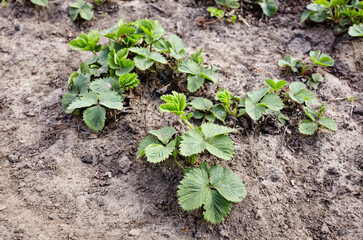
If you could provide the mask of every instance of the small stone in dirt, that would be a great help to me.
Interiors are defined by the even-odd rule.
[[[127,155],[123,155],[125,156],[122,156],[118,163],[119,165],[118,169],[121,173],[125,174],[130,171],[131,166],[131,162],[128,156]]]
[[[129,235],[134,236],[139,236],[140,234],[140,229],[132,229],[129,231]]]
[[[0,205],[0,211],[1,211],[5,210],[7,206],[5,205]]]
[[[260,220],[262,216],[262,214],[260,210],[256,210],[255,213],[255,218],[256,220]]]
[[[83,156],[81,159],[82,162],[87,164],[91,164],[94,162],[92,160],[93,156],[89,154],[90,155]]]
[[[34,75],[38,73],[38,70],[37,69],[33,69],[31,73],[33,74],[31,75]]]
[[[20,25],[16,24],[14,27],[15,32],[16,31],[20,31]]]
[[[220,234],[223,238],[224,237],[228,238],[228,232],[226,230],[222,229],[220,232]]]
[[[346,230],[342,228],[338,231],[338,236],[342,236],[346,234]]]
[[[326,223],[323,223],[322,227],[321,228],[321,232],[324,233],[329,233],[330,231],[330,230]]]

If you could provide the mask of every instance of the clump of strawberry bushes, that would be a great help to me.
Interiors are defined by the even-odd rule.
[[[178,36],[171,34],[168,39],[164,39],[165,31],[159,22],[147,19],[127,23],[122,20],[115,26],[103,32],[92,31],[88,34],[81,34],[74,40],[69,43],[72,49],[92,52],[94,56],[87,61],[80,64],[78,71],[72,73],[69,78],[68,85],[69,92],[64,95],[62,102],[63,110],[67,113],[83,114],[83,119],[87,126],[96,131],[102,130],[105,124],[106,112],[110,109],[122,110],[125,95],[129,90],[138,86],[140,82],[136,69],[140,72],[149,71],[154,65],[157,72],[157,65],[171,65],[175,72],[182,72],[187,74],[187,90],[194,93],[208,80],[216,83],[218,79],[218,67],[205,65],[201,49],[187,58],[184,43]],[[246,190],[242,180],[229,170],[220,166],[209,166],[206,162],[195,168],[197,155],[206,150],[216,157],[228,160],[232,159],[234,150],[232,141],[227,134],[235,131],[233,129],[215,124],[203,124],[198,127],[192,126],[188,120],[192,117],[192,113],[185,115],[186,101],[186,95],[173,92],[173,95],[165,95],[161,97],[166,103],[160,107],[161,111],[175,113],[190,127],[190,131],[182,135],[177,134],[175,127],[167,127],[157,130],[151,130],[150,134],[155,137],[148,136],[139,146],[137,156],[141,157],[145,155],[149,162],[158,163],[166,160],[172,155],[175,161],[184,171],[185,175],[179,186],[178,195],[179,203],[183,209],[189,211],[204,206],[204,218],[211,223],[220,223],[230,212],[232,202],[240,202],[246,197]],[[108,38],[108,44],[104,45],[98,44],[101,37]],[[184,168],[178,159],[185,159],[190,168]]]
[[[169,64],[173,66],[176,72],[182,72],[187,73],[188,91],[193,92],[200,88],[206,80],[216,83],[218,80],[218,67],[205,65],[202,56],[202,49],[185,59],[187,55],[184,44],[178,36],[171,34],[168,40],[164,38],[165,31],[158,21],[143,19],[135,22],[131,22],[127,23],[122,20],[116,25],[103,32],[95,30],[87,34],[81,34],[74,40],[70,42],[70,47],[76,50],[93,52],[94,56],[87,61],[80,64],[80,68],[75,72],[70,75],[68,85],[69,91],[64,97],[62,103],[63,110],[67,113],[83,114],[83,119],[87,126],[96,131],[102,130],[105,122],[107,109],[111,109],[122,110],[123,106],[124,93],[139,85],[139,81],[136,69],[142,71],[146,71],[155,66],[157,72],[157,66]],[[101,37],[108,38],[108,44],[104,45],[98,44]],[[166,59],[173,59],[169,61]]]
[[[234,153],[233,140],[228,136],[236,131],[232,128],[216,124],[216,120],[224,124],[229,116],[237,118],[247,116],[255,122],[267,115],[277,119],[279,127],[284,126],[290,119],[282,112],[287,105],[302,109],[307,116],[300,124],[298,128],[302,134],[313,135],[321,126],[336,132],[338,126],[332,119],[324,115],[326,104],[320,104],[316,110],[316,98],[303,82],[288,82],[276,79],[267,79],[265,88],[250,91],[243,97],[235,96],[226,89],[220,89],[216,94],[214,101],[205,98],[197,97],[188,102],[184,93],[173,92],[160,97],[165,103],[160,106],[160,111],[176,114],[190,129],[184,133],[178,132],[174,126],[167,126],[157,130],[151,130],[149,135],[140,143],[137,153],[138,158],[145,156],[148,162],[160,163],[170,158],[184,171],[184,177],[177,189],[178,198],[180,206],[187,211],[203,207],[203,215],[206,221],[213,223],[220,223],[226,218],[231,210],[232,202],[239,202],[246,198],[246,189],[242,181],[233,172],[221,166],[209,166],[207,162],[200,163],[197,159],[198,155],[206,151],[213,156],[226,160],[232,160]],[[168,65],[176,72],[182,72],[186,78],[188,92],[195,92],[208,80],[216,83],[218,79],[218,67],[205,65],[201,49],[187,57],[183,41],[177,36],[172,34],[166,40],[165,31],[158,21],[143,19],[135,22],[125,22],[121,20],[118,24],[103,32],[93,31],[87,34],[81,34],[69,44],[72,49],[91,52],[94,56],[81,64],[78,70],[70,75],[68,83],[68,92],[63,97],[62,106],[65,113],[83,114],[83,119],[87,126],[96,131],[102,130],[105,124],[106,112],[111,109],[122,110],[124,97],[130,90],[138,86],[140,82],[138,74],[152,70],[157,73],[159,65]],[[295,73],[308,78],[308,85],[315,91],[323,80],[323,76],[315,72],[318,66],[330,67],[334,65],[333,58],[319,51],[311,51],[310,56],[313,65],[288,55],[278,62],[280,67],[288,67]],[[198,125],[192,125],[190,118],[198,119],[203,121]],[[108,38],[108,43],[104,45],[98,44],[101,37]]]

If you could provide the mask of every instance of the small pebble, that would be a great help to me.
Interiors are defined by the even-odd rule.
[[[87,156],[83,156],[81,159],[82,162],[88,164],[92,164],[93,163],[92,160],[93,156],[91,155],[85,155]]]
[[[16,31],[20,31],[20,25],[16,24],[14,27],[15,32]]]
[[[5,205],[0,205],[0,211],[1,211],[5,210],[7,206]]]
[[[342,236],[346,234],[346,230],[342,228],[338,231],[338,236]]]

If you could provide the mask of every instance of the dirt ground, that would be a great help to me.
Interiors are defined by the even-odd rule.
[[[210,25],[205,29],[195,25],[195,18],[208,15],[206,8],[214,1],[172,0],[136,0],[120,1],[112,0],[100,9],[91,22],[75,25],[68,16],[68,5],[71,1],[51,0],[46,8],[35,7],[31,4],[12,3],[8,8],[0,8],[0,239],[248,239],[338,239],[357,240],[363,238],[363,204],[362,199],[363,177],[363,116],[351,114],[351,104],[345,97],[357,95],[356,106],[363,106],[363,39],[353,39],[346,34],[334,36],[326,24],[302,26],[299,22],[300,14],[308,1],[278,1],[280,8],[276,16],[266,20],[257,5],[246,3],[239,14],[246,20],[232,25],[223,22]],[[216,85],[210,85],[190,96],[213,97],[218,88],[225,88],[242,97],[246,92],[263,86],[263,80],[272,77],[293,81],[299,80],[296,76],[278,67],[277,61],[288,53],[298,57],[308,56],[309,50],[320,50],[332,56],[336,62],[335,67],[319,69],[326,79],[315,94],[319,100],[329,102],[328,114],[338,123],[339,132],[322,131],[311,137],[301,136],[296,129],[298,119],[293,119],[286,130],[279,130],[269,118],[252,125],[246,120],[230,120],[229,124],[240,131],[231,136],[236,147],[233,161],[225,162],[204,154],[201,159],[224,165],[244,180],[249,196],[241,203],[233,204],[231,213],[222,224],[212,225],[205,222],[200,211],[184,212],[177,203],[176,190],[183,173],[170,161],[156,165],[146,163],[145,159],[135,159],[137,146],[149,130],[172,124],[183,131],[183,126],[171,114],[164,114],[157,110],[161,102],[157,90],[168,83],[168,79],[145,76],[138,90],[128,99],[129,105],[112,120],[107,121],[105,129],[96,133],[87,128],[79,117],[68,115],[62,112],[61,99],[66,90],[68,76],[91,55],[69,49],[68,43],[83,31],[107,29],[121,18],[131,21],[143,18],[150,18],[160,21],[168,34],[175,33],[182,37],[187,46],[189,53],[203,46],[207,62],[221,67],[220,82]],[[93,162],[87,165],[81,161],[86,158]]]

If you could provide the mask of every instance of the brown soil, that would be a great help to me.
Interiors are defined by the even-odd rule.
[[[31,4],[11,3],[8,8],[0,8],[0,139],[0,239],[262,239],[362,239],[363,233],[362,175],[363,157],[363,117],[358,115],[350,116],[351,104],[345,96],[357,95],[356,106],[363,106],[363,39],[352,39],[346,34],[336,36],[324,25],[305,26],[299,23],[299,16],[307,1],[279,1],[279,13],[271,19],[261,18],[262,13],[256,5],[245,4],[241,13],[248,25],[240,21],[233,25],[221,22],[202,28],[195,25],[195,18],[208,15],[206,8],[214,1],[170,0],[147,0],[111,1],[102,7],[91,22],[81,24],[81,29],[67,15],[69,0],[51,0],[46,8],[35,7]],[[227,166],[245,181],[249,196],[243,203],[234,204],[231,213],[222,224],[212,225],[205,222],[200,211],[184,212],[177,203],[176,190],[183,173],[170,162],[154,165],[146,163],[145,159],[136,159],[135,154],[138,144],[151,129],[173,124],[183,131],[183,126],[172,115],[159,112],[160,95],[155,91],[168,83],[168,76],[145,80],[129,100],[129,106],[107,123],[104,131],[96,133],[88,129],[79,117],[63,114],[61,107],[61,98],[65,92],[68,77],[89,54],[71,50],[67,43],[83,31],[107,29],[121,18],[131,21],[143,18],[152,18],[161,22],[168,33],[177,33],[182,37],[190,53],[203,46],[207,62],[221,67],[220,82],[216,85],[208,85],[193,95],[212,98],[217,88],[227,88],[237,95],[243,96],[247,91],[263,86],[264,79],[272,77],[294,81],[298,78],[289,72],[279,69],[276,62],[288,53],[298,57],[307,56],[310,50],[320,50],[331,55],[337,61],[334,68],[318,70],[325,76],[325,81],[315,94],[320,100],[329,102],[328,114],[339,124],[339,132],[322,131],[310,138],[298,134],[295,123],[291,122],[286,131],[279,130],[268,118],[251,126],[243,120],[229,122],[240,131],[232,136],[235,146],[234,160],[227,162],[205,155],[202,159]],[[81,161],[83,157],[92,157],[92,164],[86,164]]]

